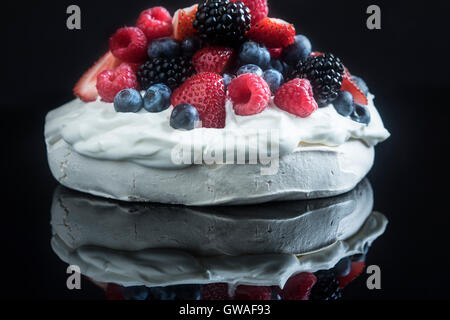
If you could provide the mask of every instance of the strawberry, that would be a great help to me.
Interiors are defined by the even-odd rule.
[[[192,6],[187,8],[177,10],[174,15],[172,20],[173,28],[173,35],[176,40],[182,40],[188,36],[195,34],[197,31],[194,29],[193,24],[196,15],[198,4]]]
[[[228,294],[228,284],[226,283],[215,283],[211,284],[207,284],[203,285],[202,290],[202,300],[229,300],[230,298]]]
[[[137,21],[136,26],[143,31],[147,38],[149,42],[155,39],[171,36],[173,31],[172,18],[169,12],[163,7],[153,7],[142,12],[139,17]]]
[[[257,114],[263,111],[268,106],[271,96],[271,92],[269,86],[263,78],[253,73],[247,73],[239,76],[231,81],[228,87],[228,93],[233,103],[233,108],[236,114],[242,116],[247,116]]]
[[[234,300],[271,300],[271,288],[266,286],[255,286],[243,285],[239,285],[236,289],[234,295]]]
[[[117,30],[115,34],[110,38],[109,43],[110,49],[113,55],[117,58],[123,61],[133,63],[138,63],[144,61],[147,57],[147,52],[148,42],[146,37],[142,30],[138,28],[134,27],[126,27]]]
[[[368,105],[368,101],[366,96],[363,92],[358,86],[354,80],[348,69],[344,67],[344,75],[342,84],[341,91],[346,91],[350,92],[353,96],[354,100],[355,103],[366,106]]]
[[[354,261],[356,262],[352,262],[351,269],[350,273],[346,276],[344,277],[337,277],[339,284],[339,288],[343,288],[345,287],[351,282],[355,279],[361,274],[365,267],[365,262],[363,261]]]
[[[244,3],[246,7],[248,7],[250,10],[252,18],[251,21],[252,25],[267,17],[268,15],[269,9],[267,4],[267,0],[231,0],[231,2],[235,2],[240,1]]]
[[[192,63],[194,67],[197,72],[213,72],[221,74],[225,72],[227,67],[234,56],[234,50],[230,48],[217,46],[210,46],[212,47],[207,47],[200,50],[194,55],[192,59]]]
[[[305,118],[312,114],[318,107],[317,103],[314,98],[312,87],[308,79],[302,79],[296,78],[281,86],[276,93],[274,98],[274,102],[276,106],[285,111],[303,118]]]
[[[109,51],[102,57],[87,71],[84,74],[76,84],[73,90],[74,94],[78,97],[85,102],[90,102],[96,100],[98,96],[98,92],[96,87],[97,79],[98,74],[105,70],[114,70],[121,62],[113,56],[111,52]]]
[[[98,91],[98,93],[104,102],[113,102],[115,97],[118,92],[124,89],[138,89],[138,84],[136,75],[130,66],[126,64],[124,64],[119,67],[113,71],[111,70],[106,70],[100,73],[97,78],[97,82],[96,86]]]
[[[289,278],[282,290],[278,289],[279,293],[283,300],[308,300],[312,288],[317,280],[316,276],[312,273],[306,272],[301,273],[293,276]]]
[[[283,20],[274,18],[264,18],[251,27],[247,35],[250,39],[263,44],[267,47],[272,48],[283,48],[293,43],[295,39],[295,29],[293,25]]]
[[[108,283],[107,285],[105,295],[106,293],[106,300],[125,300],[122,294],[121,286],[112,283]]]
[[[222,78],[218,73],[206,72],[202,72],[193,76],[187,80],[178,88],[174,91],[171,97],[171,102],[174,107],[181,103],[188,103],[194,106],[198,110],[202,126],[206,128],[224,128],[226,115],[225,106],[226,91]]]

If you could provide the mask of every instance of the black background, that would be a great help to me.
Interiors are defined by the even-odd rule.
[[[295,24],[297,32],[307,35],[312,41],[314,50],[333,53],[340,57],[352,73],[363,77],[376,97],[378,109],[392,137],[377,147],[376,162],[369,176],[375,192],[375,209],[387,215],[390,221],[387,232],[375,244],[369,254],[368,263],[380,265],[382,272],[382,291],[370,291],[365,288],[364,278],[360,278],[345,291],[344,299],[431,299],[450,298],[448,271],[450,267],[448,232],[450,221],[447,205],[447,154],[448,147],[450,70],[448,64],[449,46],[447,16],[450,8],[447,1],[379,1],[269,0],[271,16],[281,18]],[[2,264],[2,298],[82,299],[91,298],[103,299],[103,293],[85,280],[81,291],[68,291],[65,286],[65,265],[51,252],[50,243],[49,211],[52,193],[57,184],[51,176],[47,165],[43,132],[45,113],[73,98],[72,87],[85,70],[107,50],[107,38],[120,26],[133,25],[140,11],[155,5],[164,5],[172,12],[191,3],[184,1],[72,1],[21,2],[4,4],[2,12],[2,28],[6,33],[1,42],[1,104],[3,201]],[[66,30],[66,8],[71,4],[80,5],[82,13],[82,31]],[[371,4],[380,5],[382,13],[382,30],[369,31],[366,27],[366,7]]]

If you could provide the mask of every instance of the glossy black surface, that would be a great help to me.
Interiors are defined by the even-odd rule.
[[[309,36],[315,49],[332,52],[341,57],[352,72],[363,77],[376,97],[377,108],[393,137],[377,147],[376,162],[369,176],[375,195],[375,208],[391,220],[386,233],[375,242],[367,257],[367,264],[378,264],[382,271],[382,291],[367,291],[364,277],[360,277],[345,290],[343,299],[431,299],[450,298],[448,271],[450,267],[448,231],[450,223],[448,212],[447,160],[449,111],[448,106],[449,77],[448,64],[444,63],[449,44],[444,35],[448,30],[444,15],[448,6],[444,1],[430,1],[426,6],[405,1],[379,1],[383,16],[382,31],[365,30],[365,9],[371,1],[352,1],[345,5],[335,1],[271,1],[271,14],[295,23],[297,30]],[[57,184],[51,176],[47,165],[43,133],[44,117],[47,112],[72,98],[71,88],[81,74],[106,49],[108,36],[118,27],[132,23],[140,10],[162,2],[146,0],[113,4],[109,1],[75,1],[33,2],[25,14],[22,7],[8,8],[9,15],[7,41],[2,43],[6,72],[2,74],[2,178],[3,182],[2,207],[2,298],[87,299],[104,299],[104,292],[88,281],[83,279],[81,291],[69,291],[66,287],[66,265],[55,256],[50,247],[50,208],[52,193]],[[83,30],[78,32],[65,30],[65,9],[72,3],[80,4],[83,14]],[[189,5],[184,1],[163,1],[172,10]]]

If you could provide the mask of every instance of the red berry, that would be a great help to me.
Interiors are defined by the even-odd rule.
[[[323,53],[314,51],[310,53],[310,56],[315,57],[320,56],[325,54]]]
[[[115,57],[121,60],[126,62],[137,63],[141,62],[146,59],[147,54],[147,50],[148,42],[146,37],[142,30],[138,28],[134,27],[128,27],[117,30],[116,33],[109,39],[109,46],[112,53]]]
[[[265,18],[252,26],[247,35],[250,39],[255,41],[261,43],[270,48],[283,48],[293,43],[295,39],[295,29],[293,25],[283,20],[274,18]]]
[[[317,111],[318,106],[314,98],[313,91],[310,82],[306,79],[302,79],[296,78],[286,83],[279,88],[275,95],[274,102],[276,106],[285,111],[303,118],[305,118],[312,114],[316,109]]]
[[[272,58],[276,59],[280,59],[281,57],[282,49],[284,48],[268,48],[268,50]]]
[[[125,64],[118,67],[115,71],[110,70],[106,70],[102,72],[98,75],[97,82],[97,89],[99,94],[103,101],[108,102],[113,102],[116,94],[123,89],[127,89],[131,88],[136,89],[138,88],[138,84],[136,76],[130,66]]]
[[[122,294],[122,291],[120,286],[116,284],[110,283],[109,283],[106,288],[106,293],[105,291],[106,296],[106,300],[125,300]]]
[[[237,115],[246,116],[257,114],[263,111],[268,106],[271,96],[271,92],[269,86],[263,78],[253,73],[246,73],[248,74],[243,74],[232,80],[228,87],[228,94],[232,101],[234,110]]]
[[[354,100],[354,102],[358,104],[367,106],[368,105],[368,101],[366,96],[363,92],[358,86],[354,80],[348,69],[344,67],[344,75],[342,84],[341,91],[346,91],[350,92],[353,96]]]
[[[200,118],[202,122],[202,127],[209,128],[224,128],[226,115],[225,106],[225,99],[226,97],[225,86],[220,75],[216,73],[208,72],[202,72],[193,76],[187,80],[178,88],[174,91],[171,97],[171,102],[173,106],[175,106],[181,103],[188,103],[194,106],[198,110]]]
[[[271,289],[270,287],[262,286],[257,286],[239,285],[236,289],[234,295],[234,299],[237,300],[271,300]]]
[[[202,300],[229,300],[230,298],[228,294],[228,284],[226,283],[215,283],[211,284],[207,284],[203,285],[202,290]]]
[[[285,300],[308,300],[311,290],[315,283],[316,283],[317,279],[313,273],[305,272],[293,276],[289,278],[280,294],[281,298]]]
[[[137,21],[136,26],[143,31],[146,36],[148,41],[150,42],[155,39],[171,36],[173,31],[172,18],[169,12],[163,7],[153,7],[142,12],[139,17]]]
[[[343,288],[345,287],[351,282],[355,279],[361,274],[365,267],[365,262],[363,261],[354,261],[356,262],[352,262],[351,269],[350,273],[347,276],[343,277],[337,277],[337,279],[339,283],[339,288]]]
[[[198,3],[192,6],[187,8],[177,10],[174,15],[172,23],[174,31],[173,35],[176,40],[181,40],[187,37],[196,33],[197,32],[193,26],[193,22],[194,22],[198,6]]]
[[[98,96],[98,92],[96,86],[97,81],[97,77],[102,71],[107,70],[114,70],[120,63],[120,61],[114,57],[110,51],[109,51],[101,58],[87,71],[84,74],[76,84],[73,90],[74,94],[84,101],[87,102],[95,101]]]
[[[212,47],[207,47],[200,50],[194,55],[192,59],[192,63],[194,67],[197,72],[210,72],[223,73],[226,69],[230,62],[234,56],[234,50],[230,48],[217,46],[210,46]]]
[[[242,2],[250,9],[252,18],[251,19],[252,26],[253,25],[268,16],[269,9],[267,4],[267,0],[230,0],[233,2],[241,1]]]

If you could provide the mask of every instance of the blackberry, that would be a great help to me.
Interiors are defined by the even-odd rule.
[[[140,66],[137,76],[141,91],[142,90],[146,90],[152,85],[161,83],[166,85],[173,90],[176,88],[194,74],[194,69],[189,58],[183,57],[168,58],[158,57],[159,58],[154,58],[147,61]]]
[[[339,284],[335,274],[333,270],[322,270],[315,273],[317,280],[311,291],[310,300],[339,300],[342,296],[342,292],[339,288]]]
[[[246,32],[250,29],[251,19],[250,10],[241,2],[231,2],[228,0],[206,0],[199,4],[193,26],[199,33],[202,39],[210,43],[232,46],[238,45],[244,41]]]
[[[344,72],[344,67],[339,59],[332,54],[327,54],[314,57],[309,57],[303,60],[300,60],[294,68],[291,74],[291,78],[307,78],[311,83],[313,90],[315,99],[319,106],[319,107],[323,107],[335,100],[338,97],[342,84]]]

